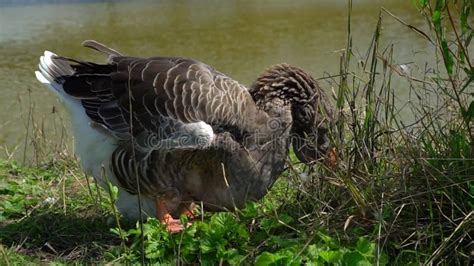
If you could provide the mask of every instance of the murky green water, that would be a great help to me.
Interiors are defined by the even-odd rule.
[[[29,113],[33,116],[35,124],[29,124],[30,137],[34,129],[47,139],[69,143],[72,137],[63,134],[61,118],[67,122],[68,117],[52,94],[36,81],[34,73],[39,57],[46,49],[66,56],[94,60],[104,60],[94,51],[80,47],[80,43],[86,39],[96,39],[126,54],[141,56],[163,55],[191,57],[205,62],[245,84],[250,84],[261,71],[271,64],[285,62],[297,65],[308,71],[318,78],[326,74],[338,74],[340,56],[346,42],[346,0],[296,1],[277,0],[259,1],[171,1],[132,1],[80,3],[68,4],[0,5],[0,144],[2,157],[16,150],[16,157],[22,157]],[[425,23],[410,1],[390,0],[354,0],[353,27],[355,59],[365,54],[372,36],[381,5],[416,27]],[[420,62],[433,50],[428,43],[393,19],[385,15],[382,40],[385,45],[394,44],[396,63]],[[400,86],[400,98],[408,90]],[[33,144],[29,140],[27,144],[29,150]]]

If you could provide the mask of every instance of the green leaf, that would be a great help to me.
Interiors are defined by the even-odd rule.
[[[325,261],[329,263],[335,263],[339,261],[341,259],[342,255],[341,251],[326,250],[322,250],[321,252],[320,250],[319,256]]]
[[[469,120],[469,121],[473,119],[474,117],[474,101],[471,101],[471,102],[467,110],[468,111],[464,111],[463,114],[464,119]]]
[[[317,232],[318,235],[328,247],[336,249],[337,248],[339,248],[339,246],[338,244],[334,239],[320,231]]]
[[[343,265],[352,266],[368,266],[373,265],[367,259],[358,252],[356,251],[351,251],[353,252],[349,252],[344,255],[342,263]]]
[[[314,244],[310,245],[309,245],[306,252],[307,252],[309,258],[313,260],[314,260],[319,257],[319,255],[320,249]]]
[[[442,10],[445,5],[445,1],[443,0],[436,0],[435,10],[438,11],[442,11]]]
[[[113,198],[110,200],[117,200],[118,196],[118,187],[114,186],[111,182],[108,182],[108,187],[110,192],[110,196]]]
[[[241,211],[242,216],[246,218],[252,218],[258,215],[258,213],[257,204],[254,202],[251,202],[247,203],[245,208],[242,210]]]
[[[379,259],[378,264],[381,266],[387,265],[389,261],[389,258],[387,254],[385,253],[381,253]]]
[[[367,257],[371,257],[374,256],[375,248],[375,244],[372,243],[365,238],[359,238],[358,242],[357,240],[356,248],[360,253]]]
[[[187,215],[183,214],[181,214],[179,220],[180,218],[180,223],[186,227],[187,225],[189,220]]]
[[[426,7],[428,3],[428,0],[419,0],[419,5],[422,7]]]
[[[120,237],[126,237],[128,234],[128,232],[126,232],[122,230],[121,230],[118,228],[112,228],[111,227],[110,232]]]
[[[275,245],[281,248],[291,246],[295,244],[295,240],[291,239],[290,239],[287,237],[281,237],[277,235],[273,235],[268,238],[268,243],[271,245]]]
[[[200,248],[202,253],[206,254],[207,253],[211,253],[214,249],[214,247],[211,242],[207,239],[203,239],[201,242]]]
[[[441,47],[442,47],[444,63],[447,71],[450,76],[452,76],[453,72],[454,64],[454,60],[452,55],[449,49],[448,42],[444,39],[442,40],[441,41]]]
[[[291,216],[287,214],[283,214],[279,215],[280,222],[281,221],[286,224],[291,224],[294,220],[295,219]]]
[[[260,226],[266,231],[268,231],[272,229],[277,228],[282,226],[282,224],[280,224],[276,218],[271,217],[269,218],[262,218],[260,222]]]
[[[279,261],[285,258],[285,256],[278,255],[270,253],[265,251],[256,258],[255,265],[257,266],[261,266],[274,265]]]
[[[467,1],[463,1],[463,6],[460,18],[461,18],[461,26],[462,32],[464,35],[467,31],[468,33],[469,27],[468,21],[470,10],[471,12],[470,5],[469,7]]]
[[[441,21],[441,11],[436,10],[436,11],[433,12],[432,18],[432,22],[436,25],[438,24],[439,25]]]

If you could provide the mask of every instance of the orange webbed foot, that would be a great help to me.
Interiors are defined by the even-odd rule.
[[[178,233],[184,230],[185,228],[185,227],[181,222],[179,219],[175,219],[169,214],[165,214],[165,215],[162,220],[159,220],[164,224],[165,224],[168,231],[169,232],[173,234],[174,233]],[[187,223],[187,227],[191,226],[193,224],[189,222]]]
[[[178,233],[184,230],[185,226],[183,225],[179,219],[174,219],[166,206],[166,201],[157,197],[155,202],[156,206],[156,215],[158,219],[161,223],[165,224],[168,231],[168,232],[173,233]],[[190,226],[192,223],[188,222],[186,226]],[[187,216],[191,218],[188,214],[185,213]],[[192,215],[192,211],[190,211],[191,216]]]

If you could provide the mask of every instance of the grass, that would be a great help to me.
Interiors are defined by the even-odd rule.
[[[85,178],[72,157],[59,155],[43,161],[37,159],[34,167],[22,166],[7,159],[0,162],[0,264],[49,263],[61,264],[80,263],[141,263],[143,251],[145,263],[186,264],[198,262],[203,264],[312,265],[334,264],[345,265],[425,264],[470,265],[474,256],[474,159],[473,125],[474,111],[473,90],[474,70],[469,53],[473,31],[471,25],[471,0],[447,4],[443,1],[416,1],[421,14],[426,19],[429,32],[414,28],[386,10],[381,10],[379,22],[375,25],[372,43],[363,58],[357,58],[357,67],[353,63],[350,6],[349,0],[347,47],[341,57],[340,76],[324,79],[323,87],[336,88],[334,94],[337,110],[337,124],[331,135],[339,153],[338,169],[331,170],[319,165],[306,167],[293,160],[270,193],[259,203],[249,203],[245,209],[230,213],[203,214],[203,218],[180,234],[169,235],[155,219],[150,219],[143,225],[144,233],[143,244],[139,226],[116,218],[111,203],[116,195],[106,193],[97,187],[91,178]],[[382,47],[383,26],[389,18],[403,23],[432,45],[436,67],[422,71],[422,76],[412,76],[395,63],[393,46]],[[397,89],[393,85],[395,79],[403,79],[413,97],[403,108],[410,111],[415,121],[407,125],[402,118],[402,107],[397,107]],[[36,134],[30,134],[37,150],[47,147]],[[36,154],[49,154],[40,150]]]
[[[2,245],[1,264],[17,264],[29,262],[80,263],[99,263],[114,262],[121,263],[140,262],[140,231],[138,226],[121,221],[123,230],[117,227],[113,218],[110,202],[105,191],[90,183],[90,188],[73,161],[66,159],[39,167],[19,167],[16,163],[4,161],[0,163],[0,187],[2,207],[0,227],[0,237]],[[206,264],[213,264],[218,261],[234,264],[258,262],[259,266],[271,263],[298,265],[305,261],[319,262],[354,261],[368,262],[373,261],[375,244],[362,237],[350,245],[344,246],[337,240],[329,236],[325,230],[308,229],[305,222],[294,218],[289,210],[294,205],[281,199],[296,196],[296,192],[288,182],[282,180],[262,202],[249,204],[245,209],[235,213],[204,214],[204,221],[197,221],[181,234],[170,235],[156,219],[150,219],[144,224],[145,242],[145,257],[148,263],[191,263],[197,261]]]
[[[92,260],[103,253],[104,248],[117,243],[117,239],[110,231],[111,222],[107,220],[108,214],[105,210],[104,203],[98,202],[96,198],[92,199],[84,179],[74,162],[70,159],[56,162],[33,168],[20,167],[14,162],[0,161],[0,237],[4,252],[2,262],[8,264],[8,260],[14,263],[24,260],[34,262],[55,260],[59,262],[73,260],[84,257]],[[91,191],[97,192],[95,186],[91,186]]]

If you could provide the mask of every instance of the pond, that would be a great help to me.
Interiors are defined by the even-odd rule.
[[[125,54],[140,56],[180,56],[194,58],[211,65],[244,84],[248,85],[267,67],[273,64],[285,62],[299,66],[318,78],[338,74],[340,57],[346,46],[347,32],[347,1],[322,0],[318,1],[293,1],[279,0],[249,1],[163,1],[24,1],[0,1],[0,130],[1,157],[12,156],[19,159],[35,145],[39,145],[32,137],[48,140],[56,144],[70,146],[72,137],[68,133],[68,117],[55,97],[35,79],[34,73],[40,56],[46,49],[65,56],[103,62],[104,58],[94,51],[81,47],[80,43],[86,39],[94,39],[110,46]],[[389,0],[353,0],[352,28],[355,62],[365,55],[371,41],[382,6],[415,27],[423,27],[425,22],[411,1]],[[424,63],[427,53],[434,53],[433,47],[425,40],[391,17],[383,13],[382,46],[394,45],[394,60],[396,64]],[[399,96],[402,102],[408,91],[407,86],[400,82]],[[322,84],[326,91],[332,89]]]

